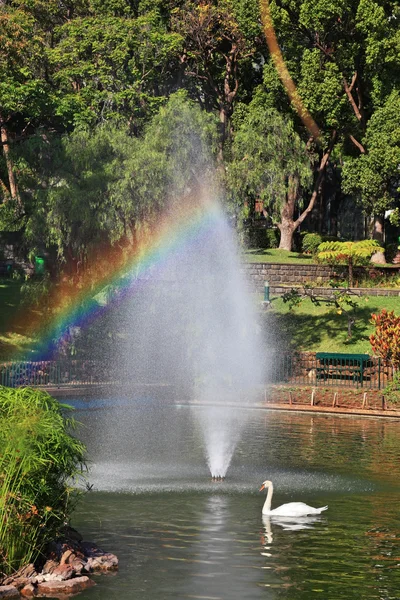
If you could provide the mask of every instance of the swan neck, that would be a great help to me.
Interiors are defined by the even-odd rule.
[[[263,508],[263,511],[261,512],[267,513],[271,511],[271,507],[273,491],[273,487],[272,482],[270,485],[269,483],[267,495]]]

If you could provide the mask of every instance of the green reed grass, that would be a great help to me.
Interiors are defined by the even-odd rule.
[[[73,486],[74,479],[83,473],[85,446],[70,434],[76,422],[64,415],[71,407],[61,404],[45,392],[27,388],[12,389],[0,386],[0,579],[24,565],[37,560],[48,542],[55,538],[68,519],[78,494]]]

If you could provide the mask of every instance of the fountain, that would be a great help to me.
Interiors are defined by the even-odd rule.
[[[174,393],[177,400],[189,400],[196,405],[193,416],[201,433],[207,462],[213,481],[223,482],[246,419],[242,404],[251,401],[262,376],[257,321],[251,298],[242,274],[233,232],[219,203],[208,185],[201,185],[192,196],[192,210],[201,216],[195,228],[190,230],[190,220],[179,231],[179,242],[165,252],[161,249],[144,273],[138,270],[134,292],[124,305],[124,310],[117,326],[125,332],[119,347],[117,360],[130,382],[169,386],[165,388],[167,394]],[[180,222],[180,209],[175,207],[173,222]]]

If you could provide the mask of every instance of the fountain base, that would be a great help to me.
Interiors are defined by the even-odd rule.
[[[212,477],[212,481],[215,482],[221,482],[225,480],[225,477],[223,476],[217,475],[213,475]]]

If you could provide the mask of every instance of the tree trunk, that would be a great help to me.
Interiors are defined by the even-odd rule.
[[[279,248],[290,251],[292,250],[293,240],[293,234],[295,229],[294,220],[294,214],[299,187],[299,180],[297,176],[289,176],[288,189],[286,201],[281,211],[281,221],[278,226],[281,234]]]
[[[8,132],[6,126],[0,116],[0,136],[7,169],[9,184],[9,191],[11,198],[16,200],[19,205],[20,201],[18,189],[14,172],[13,163],[10,150],[10,145],[9,141]]]
[[[384,243],[384,215],[374,215],[374,220],[372,236],[373,239],[378,241],[382,247]],[[379,264],[386,264],[386,260],[385,256],[383,252],[376,252],[371,258],[371,262]]]
[[[353,268],[353,260],[352,256],[349,256],[348,269],[348,280],[349,288],[352,288],[354,283]]]
[[[314,185],[313,191],[309,203],[305,209],[294,223],[293,231],[302,223],[307,216],[312,210],[315,204],[323,179],[325,173],[325,169],[336,141],[336,133],[335,129],[332,133],[330,143],[327,149],[324,153],[321,159],[320,164],[318,168],[317,175]]]
[[[280,240],[279,249],[291,251],[293,243],[293,235],[294,231],[293,226],[293,221],[286,219],[282,219],[282,222],[278,226],[280,230]]]

